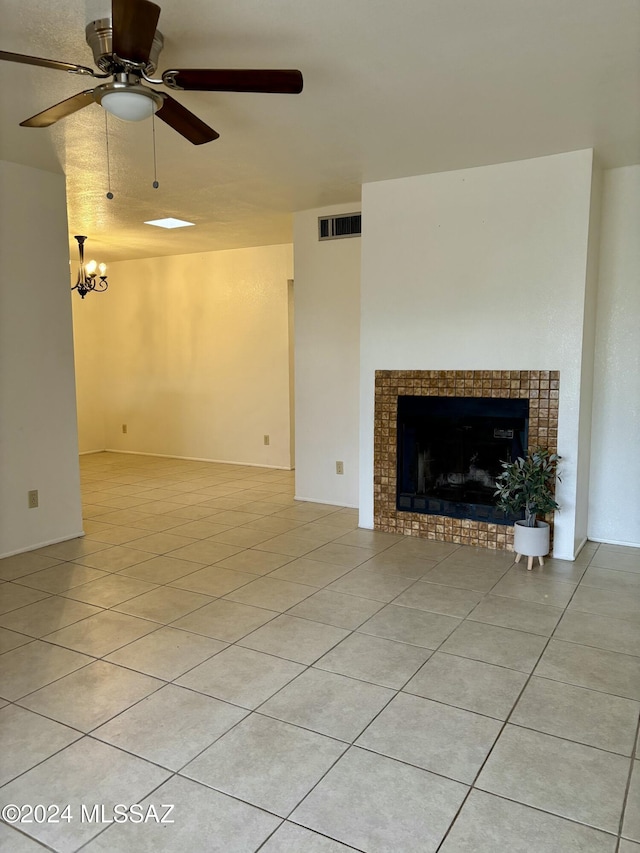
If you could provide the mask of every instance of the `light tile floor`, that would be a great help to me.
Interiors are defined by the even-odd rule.
[[[0,849],[12,853],[43,851],[280,853],[640,853],[640,551],[589,543],[574,563],[553,560],[529,573],[508,554],[424,541],[358,529],[355,510],[294,501],[292,472],[105,453],[81,458],[86,537],[0,560],[0,715],[2,804],[52,806],[48,812],[22,810],[23,823],[0,823]],[[109,823],[115,804],[141,804],[130,821]]]

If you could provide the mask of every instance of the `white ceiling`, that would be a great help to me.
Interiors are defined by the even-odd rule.
[[[152,122],[133,124],[109,119],[112,201],[108,201],[104,111],[95,104],[47,129],[19,128],[19,121],[94,84],[90,78],[0,61],[0,158],[67,174],[70,234],[89,234],[88,253],[106,261],[290,242],[292,211],[343,202],[358,202],[362,182],[483,165],[592,147],[606,168],[640,163],[640,2],[634,0],[309,0],[162,0],[159,28],[166,38],[158,70],[171,67],[300,68],[306,81],[301,95],[174,93],[176,98],[222,134],[218,141],[195,147],[158,120],[156,130],[159,189],[153,190]],[[0,49],[93,66],[83,32],[87,21],[110,14],[101,0],[0,0]],[[165,215],[194,221],[198,227],[163,232],[142,223]]]

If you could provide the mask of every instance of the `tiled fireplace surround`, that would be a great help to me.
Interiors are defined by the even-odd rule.
[[[420,396],[512,398],[529,399],[529,447],[542,446],[555,453],[557,446],[559,387],[559,371],[404,370],[388,370],[375,372],[374,451],[374,529],[441,541],[503,550],[512,546],[512,526],[403,511],[396,509],[397,451],[397,419],[398,397],[407,395]]]

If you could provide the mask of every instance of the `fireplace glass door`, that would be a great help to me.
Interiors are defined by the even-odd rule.
[[[397,510],[471,519],[500,524],[511,524],[516,519],[495,508],[495,478],[502,472],[501,461],[511,461],[524,453],[528,443],[529,400],[516,399],[462,397],[399,396],[398,401],[398,431]]]

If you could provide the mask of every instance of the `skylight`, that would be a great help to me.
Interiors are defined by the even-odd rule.
[[[155,226],[167,229],[180,228],[194,225],[194,223],[171,217],[164,218],[155,220],[147,221],[144,224]]]

